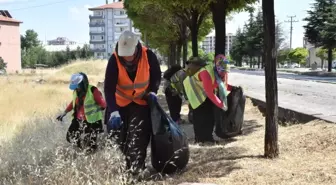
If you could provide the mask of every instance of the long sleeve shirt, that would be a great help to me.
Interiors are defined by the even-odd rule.
[[[106,108],[106,103],[103,97],[101,92],[96,88],[93,88],[93,94],[95,102],[100,106],[102,110]],[[77,119],[82,120],[86,120],[84,109],[84,105],[80,107],[79,108],[76,115],[75,115]],[[68,112],[69,112],[74,109],[73,105],[73,102],[70,102],[65,111]],[[76,100],[76,106],[78,103],[78,97]],[[85,99],[85,97],[82,98]],[[87,89],[90,90],[92,89]]]
[[[205,92],[207,96],[217,107],[221,108],[223,107],[223,103],[214,93],[214,88],[215,90],[218,86],[216,80],[212,81],[211,77],[209,73],[210,72],[203,70],[205,71],[200,72],[199,74],[199,78],[202,82]],[[232,86],[227,83],[228,77],[227,73],[226,73],[223,80],[225,80],[225,83],[229,92],[230,90],[231,92]]]
[[[104,91],[107,104],[107,108],[110,113],[118,110],[118,107],[116,103],[116,98],[115,96],[116,88],[118,81],[118,67],[115,55],[112,55],[109,60],[107,66],[105,76],[104,87]],[[158,90],[161,82],[161,72],[160,65],[156,56],[150,49],[147,49],[147,56],[150,68],[150,79],[148,91],[151,92],[157,93]],[[136,75],[132,75],[130,76],[134,76]]]

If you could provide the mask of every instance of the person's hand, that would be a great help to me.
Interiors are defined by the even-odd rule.
[[[148,95],[148,98],[153,102],[157,102],[157,97],[156,93],[152,92],[151,91]]]
[[[115,130],[120,129],[120,128],[122,125],[122,121],[120,115],[118,111],[115,111],[111,113],[107,126],[107,131],[110,132],[111,130]]]
[[[63,112],[63,113],[59,115],[56,119],[59,121],[63,121],[63,118],[66,116],[67,112]]]
[[[228,109],[226,105],[224,103],[221,109],[224,111],[227,111]]]

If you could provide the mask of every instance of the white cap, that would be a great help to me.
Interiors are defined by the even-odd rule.
[[[134,54],[136,46],[137,46],[139,40],[138,36],[133,33],[134,32],[129,31],[125,31],[120,35],[118,43],[118,55],[121,56],[131,56]]]

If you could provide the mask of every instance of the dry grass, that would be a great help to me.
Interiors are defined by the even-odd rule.
[[[115,146],[103,149],[92,155],[83,155],[72,148],[65,140],[65,133],[69,125],[68,121],[62,124],[55,121],[55,116],[71,99],[71,94],[67,87],[68,80],[71,73],[81,70],[89,74],[90,80],[95,83],[103,78],[106,63],[98,61],[83,63],[78,62],[64,68],[52,70],[44,75],[45,83],[40,84],[33,81],[40,78],[40,75],[24,75],[4,77],[0,77],[0,105],[7,105],[0,108],[0,137],[0,184],[111,184],[115,185],[122,184],[131,184],[131,179],[123,171],[123,159]],[[264,118],[248,99],[246,106],[245,122],[243,135],[231,140],[223,140],[219,145],[210,147],[203,147],[195,145],[190,145],[191,155],[190,161],[184,173],[165,178],[160,181],[147,181],[142,184],[159,184],[172,185],[184,182],[203,182],[223,184],[336,184],[336,125],[325,123],[321,121],[315,121],[302,125],[296,125],[288,127],[279,127],[280,158],[273,160],[267,160],[260,157],[263,153],[264,133]],[[193,135],[191,124],[182,127],[192,139]],[[183,109],[186,114],[186,105]]]

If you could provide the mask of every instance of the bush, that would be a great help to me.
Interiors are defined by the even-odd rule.
[[[6,72],[7,66],[7,62],[6,64],[1,56],[0,59],[0,72],[3,72],[1,71]]]
[[[49,52],[44,49],[43,47],[39,46],[34,47],[27,49],[23,49],[21,53],[22,55],[22,64],[24,68],[35,68],[37,63],[38,64],[43,64],[48,66],[49,67],[55,67],[66,64],[73,60],[82,59],[88,59],[92,57],[93,56],[93,52],[91,52],[88,45],[84,45],[83,48],[78,47],[77,50],[72,51],[68,48],[64,51]]]

